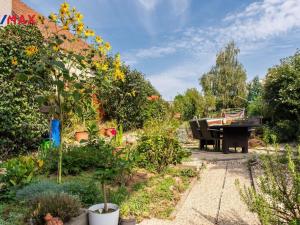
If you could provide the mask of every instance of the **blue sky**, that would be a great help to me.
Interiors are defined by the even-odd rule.
[[[246,69],[249,81],[256,75],[264,77],[269,67],[279,63],[280,59],[295,53],[300,44],[300,0],[184,0],[69,0],[68,2],[84,14],[84,20],[87,25],[112,44],[114,52],[120,52],[123,60],[128,64],[144,73],[145,75],[161,93],[165,99],[170,100],[178,93],[184,92],[187,88],[195,87],[201,90],[198,80],[201,75],[209,70],[214,63],[216,53],[230,40],[234,40],[241,50],[239,58]],[[45,15],[56,12],[62,0],[23,0],[30,6]]]

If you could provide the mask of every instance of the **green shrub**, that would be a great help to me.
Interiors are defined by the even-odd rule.
[[[279,141],[284,142],[286,142],[292,140],[296,138],[298,131],[300,135],[299,124],[297,123],[294,122],[296,121],[288,120],[279,120],[275,125],[276,132],[278,135],[278,137]]]
[[[78,196],[83,204],[88,206],[96,203],[100,202],[101,197],[101,193],[99,187],[94,183],[96,182],[88,181],[70,181],[72,182],[67,182],[63,184],[62,183],[62,187],[63,191],[72,195]]]
[[[44,218],[47,213],[50,213],[52,216],[61,218],[63,222],[67,222],[71,218],[79,215],[81,206],[79,199],[66,193],[45,193],[35,197],[28,203],[31,208],[31,214],[27,216],[32,220],[33,224],[38,225],[44,225],[45,223]]]
[[[157,120],[151,119],[145,124],[144,131],[140,138],[136,149],[138,157],[137,161],[138,165],[150,169],[160,172],[165,169],[168,165],[172,164],[176,165],[176,164],[181,162],[183,158],[189,156],[189,152],[182,148],[178,140],[176,131],[179,125],[176,120]]]
[[[99,202],[101,198],[101,194],[98,187],[94,182],[88,181],[78,180],[80,181],[72,181],[61,184],[59,184],[49,181],[42,181],[30,184],[21,189],[17,191],[16,196],[17,200],[24,201],[30,201],[40,195],[43,195],[49,193],[60,193],[64,192],[74,196],[77,196],[84,205],[90,205]]]
[[[30,156],[22,156],[15,158],[11,159],[4,163],[0,165],[0,168],[4,168],[5,172],[3,175],[0,175],[0,182],[4,182],[7,187],[16,186],[21,186],[30,183],[36,174],[39,172],[43,165],[43,161],[42,161]]]
[[[113,81],[111,85],[107,85],[104,92],[102,87],[98,86],[96,91],[99,99],[101,99],[101,105],[105,112],[106,119],[111,120],[116,120],[118,124],[122,124],[125,131],[130,129],[139,128],[143,126],[144,122],[151,118],[156,117],[156,118],[164,116],[166,112],[165,108],[166,102],[161,99],[154,101],[150,101],[146,98],[152,95],[160,95],[151,84],[150,82],[145,79],[143,74],[138,71],[129,69],[131,68],[124,66],[121,68],[125,75],[125,81]]]
[[[192,169],[186,168],[188,169],[184,169],[180,170],[180,172],[181,176],[186,177],[190,177],[188,178],[195,177],[197,176],[197,172],[193,169]]]
[[[279,138],[283,141],[287,141],[296,140],[300,133],[300,126],[298,125],[300,122],[300,51],[298,51],[292,56],[281,60],[279,65],[277,65],[269,69],[265,80],[264,91],[264,99],[266,103],[268,113],[270,118],[272,118],[272,126],[277,127],[278,131]]]
[[[143,135],[141,138],[137,147],[137,151],[140,155],[138,162],[140,166],[150,169],[153,169],[159,172],[163,171],[167,166],[172,164],[175,165],[181,163],[182,159],[188,156],[188,152],[182,148],[176,138],[158,135],[149,136]]]
[[[181,118],[185,121],[192,119],[195,116],[202,116],[204,115],[205,105],[205,100],[204,98],[198,90],[194,88],[190,88],[192,89],[187,89],[183,96],[180,94],[174,97],[174,111],[181,114]]]
[[[43,38],[37,27],[33,26],[28,26],[10,25],[0,30],[0,66],[0,115],[0,158],[5,158],[9,156],[34,150],[38,147],[42,134],[47,131],[48,125],[47,118],[39,112],[39,106],[36,100],[36,96],[44,95],[50,87],[47,82],[51,78],[46,70],[42,68],[35,70],[37,66],[36,62],[40,57],[40,51],[35,55],[30,58],[26,56],[25,51],[26,47],[31,46],[36,46],[41,50],[43,43]],[[34,73],[39,73],[39,79],[32,79]]]
[[[97,168],[103,165],[104,161],[103,160],[103,153],[105,149],[112,148],[110,145],[105,143],[104,140],[100,140],[92,143],[90,142],[85,145],[77,146],[73,146],[66,149],[64,151],[62,159],[62,170],[63,174],[68,175],[74,175],[78,174],[83,171]],[[48,155],[45,161],[49,164],[46,165],[46,169],[50,172],[56,172],[57,168],[58,152],[54,151]]]
[[[278,224],[283,224],[296,225],[300,223],[300,207],[299,209],[300,201],[300,158],[300,145],[297,150],[292,150],[290,147],[286,147],[286,152],[282,155],[278,153],[274,155],[266,155],[261,158],[262,172],[262,176],[259,177],[258,183],[258,189],[248,188],[244,187],[243,189],[240,188],[241,197],[251,211],[257,213],[262,225]]]
[[[47,193],[58,193],[63,192],[63,186],[58,184],[51,181],[39,181],[41,182],[32,183],[28,185],[17,191],[16,195],[16,199],[20,201],[27,201],[32,199],[39,195]]]
[[[273,145],[277,143],[278,139],[276,132],[275,133],[274,129],[269,128],[268,126],[264,126],[263,129],[263,141],[267,144],[273,144]]]

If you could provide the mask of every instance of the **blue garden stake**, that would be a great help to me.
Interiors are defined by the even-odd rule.
[[[50,134],[50,138],[52,141],[53,146],[55,147],[59,147],[60,145],[61,140],[60,127],[60,121],[56,119],[52,119],[54,120],[51,120],[51,127]]]

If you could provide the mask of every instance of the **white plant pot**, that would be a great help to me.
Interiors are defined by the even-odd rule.
[[[117,205],[110,203],[108,203],[108,208],[111,209],[115,209],[115,211],[113,212],[105,213],[101,214],[93,211],[100,209],[103,209],[104,207],[104,203],[101,204],[97,204],[92,206],[88,209],[89,213],[88,218],[89,216],[89,225],[118,225],[119,221],[119,209]]]

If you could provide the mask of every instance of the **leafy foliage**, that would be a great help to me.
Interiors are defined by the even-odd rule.
[[[76,180],[68,182],[61,184],[53,183],[55,182],[45,180],[40,182],[32,183],[17,191],[16,196],[17,200],[24,201],[30,201],[40,195],[43,195],[49,193],[60,193],[64,192],[74,196],[77,196],[83,204],[88,205],[94,204],[100,200],[100,192],[97,186],[94,182],[81,180]]]
[[[263,139],[266,144],[271,144],[273,145],[277,143],[278,141],[278,137],[276,133],[276,132],[267,126],[264,126],[263,129]]]
[[[67,182],[62,184],[62,188],[64,192],[68,193],[75,196],[78,196],[81,202],[87,206],[97,203],[100,201],[100,191],[98,187],[95,183],[94,181],[70,181],[72,182]]]
[[[265,109],[266,111],[265,103],[262,97],[263,96],[259,96],[253,100],[248,104],[247,109],[247,113],[248,117],[252,117],[263,116],[265,115]]]
[[[45,193],[36,197],[29,202],[29,205],[32,210],[30,215],[27,216],[32,220],[33,224],[38,225],[44,225],[45,223],[44,218],[47,213],[50,213],[52,216],[61,218],[63,222],[66,222],[72,218],[79,215],[81,205],[79,199],[75,197],[65,193]]]
[[[98,96],[101,101],[101,105],[105,112],[106,119],[115,119],[118,124],[122,124],[125,131],[126,130],[137,128],[141,128],[146,120],[152,117],[162,117],[165,113],[164,108],[164,104],[163,100],[159,99],[155,101],[151,101],[146,98],[152,95],[159,95],[150,82],[145,79],[142,73],[141,73],[136,70],[131,70],[129,67],[123,66],[122,69],[125,75],[125,79],[122,81],[118,80],[112,81],[111,85],[107,85],[105,91],[99,85],[97,88],[97,92]]]
[[[28,201],[34,199],[36,196],[47,193],[57,193],[62,192],[62,185],[60,185],[51,181],[41,181],[39,182],[34,182],[18,190],[16,194],[16,199],[19,201]]]
[[[250,102],[255,100],[256,99],[260,96],[262,96],[263,89],[263,85],[261,84],[258,76],[255,76],[251,82],[249,83],[247,88],[248,90],[248,96],[247,98],[249,102],[250,100]]]
[[[278,132],[281,141],[285,141],[294,140],[300,135],[300,127],[296,125],[300,123],[300,53],[296,52],[294,56],[284,59],[281,61],[280,65],[275,66],[269,70],[266,79],[265,84],[264,99],[267,105],[267,112],[269,116],[272,120],[273,125]]]
[[[263,173],[258,183],[258,191],[256,191],[252,188],[245,188],[241,192],[242,199],[248,206],[250,210],[257,213],[261,221],[262,225],[277,224],[284,224],[295,225],[300,223],[300,201],[299,197],[300,193],[300,146],[297,151],[293,151],[290,147],[287,147],[284,155],[268,155],[261,157]]]
[[[180,193],[184,192],[188,188],[190,181],[191,177],[194,177],[195,170],[187,169],[182,170],[177,168],[168,168],[162,173],[156,175],[145,182],[141,183],[138,183],[133,186],[133,191],[129,194],[125,192],[124,195],[127,195],[125,201],[117,202],[120,206],[120,211],[122,218],[126,218],[135,217],[139,223],[143,218],[154,217],[164,219],[170,219],[170,215],[174,209],[175,205],[180,199]]]
[[[242,99],[246,97],[246,73],[242,65],[238,62],[238,58],[237,58],[239,51],[234,42],[231,42],[227,45],[217,55],[216,60],[216,64],[209,72],[205,74],[199,79],[205,95],[211,95],[216,97],[216,103],[218,109],[227,108],[233,108],[240,107],[245,105],[245,100]]]
[[[0,176],[0,182],[5,182],[3,183],[7,186],[5,187],[17,186],[21,186],[30,183],[36,174],[39,172],[43,165],[43,161],[42,161],[30,156],[19,156],[21,157],[14,158],[9,160],[1,165],[0,166],[2,168],[4,168],[4,174]]]
[[[48,123],[46,118],[39,111],[39,106],[36,100],[38,96],[45,95],[50,88],[49,83],[50,77],[46,68],[36,65],[36,61],[41,57],[41,51],[39,51],[33,56],[29,58],[26,54],[26,48],[29,46],[38,46],[43,49],[43,39],[39,30],[34,26],[28,26],[10,25],[0,30],[0,94],[0,148],[0,158],[27,152],[36,149],[41,139],[41,135],[46,131]],[[38,77],[34,76],[36,72],[40,75]]]
[[[189,152],[182,148],[177,138],[176,133],[176,129],[172,123],[159,120],[157,121],[152,121],[146,124],[145,133],[141,135],[136,151],[139,154],[138,163],[140,166],[155,170],[158,172],[162,172],[167,166],[172,164],[175,165],[181,162],[183,158],[188,156]]]
[[[102,159],[104,163],[99,167],[98,168],[95,174],[95,178],[98,179],[101,184],[102,188],[101,187],[104,199],[104,212],[108,212],[108,207],[107,184],[109,184],[115,181],[119,176],[124,174],[129,167],[128,168],[129,161],[121,155],[123,153],[120,151],[116,151],[115,149],[111,148],[107,148],[103,150],[102,151],[103,155]]]
[[[205,104],[204,106],[204,100],[202,96],[195,88],[192,88],[185,91],[184,95],[179,95],[175,96],[174,101],[174,111],[181,114],[181,118],[186,121],[191,119],[195,116],[202,116],[204,113]]]
[[[92,143],[90,142],[85,145],[77,146],[71,146],[65,149],[62,159],[62,173],[65,175],[75,175],[81,172],[86,170],[99,168],[101,166],[105,163],[104,158],[104,154],[109,148],[112,152],[112,148],[110,145],[106,144],[104,140],[98,140]],[[46,162],[45,169],[52,173],[57,170],[58,151],[52,150],[45,160]]]

